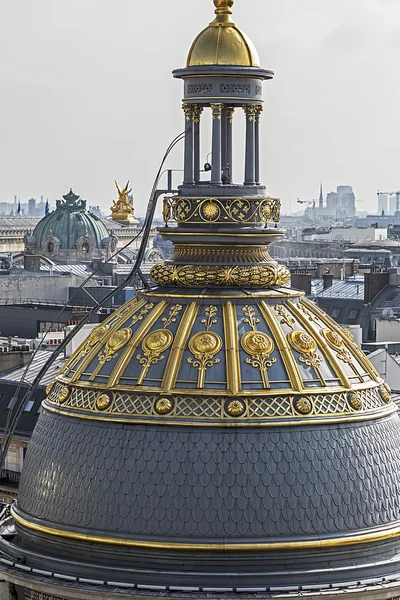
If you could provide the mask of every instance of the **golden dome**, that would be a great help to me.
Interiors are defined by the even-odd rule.
[[[170,294],[170,298],[160,298],[156,292],[141,292],[97,327],[64,367],[50,390],[44,405],[47,411],[101,420],[145,423],[149,422],[198,425],[209,424],[269,425],[307,421],[351,421],[391,414],[395,409],[388,391],[379,375],[348,333],[300,292],[283,287],[279,290],[225,300],[199,295]]]
[[[234,0],[214,0],[216,18],[197,36],[192,45],[187,58],[187,66],[222,65],[230,65],[252,67],[259,67],[260,63],[259,56],[253,44],[245,34],[239,30],[235,23],[231,19],[231,10]]]

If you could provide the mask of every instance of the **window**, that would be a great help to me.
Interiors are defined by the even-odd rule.
[[[341,314],[341,310],[340,308],[337,308],[333,309],[332,313],[332,317],[335,319],[339,318],[340,312]]]
[[[50,241],[47,246],[48,253],[50,253],[50,254],[54,252],[54,243]]]
[[[88,253],[90,250],[90,246],[88,242],[86,240],[82,245],[82,252],[84,253]]]
[[[16,402],[16,397],[12,397],[7,406],[7,409],[13,409]]]
[[[30,399],[31,400],[28,400],[25,406],[24,411],[25,412],[30,412],[34,404],[34,400]]]
[[[359,310],[354,309],[350,311],[349,316],[349,320],[355,320],[357,318],[359,311]]]

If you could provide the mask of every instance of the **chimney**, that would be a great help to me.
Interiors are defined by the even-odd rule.
[[[312,275],[307,273],[291,272],[291,286],[295,289],[304,291],[307,295],[311,295],[311,287]]]
[[[325,290],[333,286],[333,274],[329,273],[324,273],[322,277],[323,281],[323,289]]]
[[[364,304],[370,304],[374,299],[385,287],[389,285],[389,270],[372,269],[370,273],[365,273],[364,278]]]

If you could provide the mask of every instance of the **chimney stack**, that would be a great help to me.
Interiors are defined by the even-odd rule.
[[[322,277],[323,281],[323,289],[325,290],[333,286],[333,274],[329,273],[324,273]]]

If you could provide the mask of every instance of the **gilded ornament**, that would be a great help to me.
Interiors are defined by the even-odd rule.
[[[323,358],[316,352],[317,346],[315,341],[307,332],[294,330],[287,335],[290,345],[300,354],[299,360],[307,366],[312,367],[321,382],[325,385],[325,381],[320,372],[319,368]]]
[[[196,104],[192,106],[192,118],[193,122],[197,124],[200,123],[200,118],[202,111],[203,113],[203,108],[201,105],[197,104]]]
[[[133,207],[131,202],[128,196],[132,190],[131,187],[129,190],[129,180],[125,186],[122,190],[116,180],[115,182],[119,197],[118,201],[113,201],[113,205],[111,206],[112,220],[117,221],[128,221],[132,218],[133,212]]]
[[[228,106],[226,110],[227,110],[227,121],[230,126],[233,122],[233,118],[235,107],[233,106]]]
[[[215,120],[221,120],[222,115],[222,111],[224,107],[225,106],[221,103],[211,103],[210,105],[212,112],[212,119]]]
[[[302,415],[307,415],[311,413],[312,411],[313,406],[310,398],[306,397],[299,397],[301,398],[296,398],[293,403],[294,409],[299,413]]]
[[[217,219],[219,215],[220,211],[216,203],[212,202],[206,203],[203,207],[203,213],[206,219],[210,221],[213,221]]]
[[[350,406],[352,408],[355,410],[359,411],[362,409],[363,405],[362,400],[358,394],[353,392],[352,392],[347,395],[347,399]]]
[[[266,333],[257,331],[257,326],[261,320],[256,317],[254,307],[246,305],[242,309],[245,315],[244,322],[251,326],[251,331],[246,332],[241,339],[241,345],[243,349],[251,358],[244,359],[246,363],[259,370],[262,378],[264,388],[269,388],[268,369],[276,362],[276,358],[270,356],[274,350],[274,342]]]
[[[189,344],[189,349],[195,356],[203,354],[210,354],[208,355],[213,356],[221,350],[222,346],[222,340],[219,335],[213,332],[198,332],[190,339]]]
[[[353,371],[355,375],[359,377],[361,382],[363,380],[354,363],[352,354],[348,351],[344,344],[343,338],[339,334],[332,330],[328,329],[322,329],[321,332],[322,336],[326,339],[330,347],[334,349],[337,353],[337,357],[343,362],[349,365]]]
[[[213,357],[219,353],[223,346],[223,342],[220,336],[216,333],[210,330],[213,325],[217,324],[218,320],[215,318],[218,310],[217,307],[210,305],[205,310],[206,317],[200,321],[205,326],[205,331],[197,332],[189,341],[188,348],[195,358],[189,357],[188,362],[198,369],[198,376],[197,387],[200,389],[204,388],[206,371],[214,365],[219,363],[220,359]]]
[[[273,287],[286,285],[290,279],[290,271],[284,266],[272,263],[267,265],[239,266],[234,267],[214,265],[185,265],[181,266],[163,263],[155,265],[150,272],[152,278],[158,285],[179,286],[188,287],[210,285],[210,286],[249,287]]]
[[[117,331],[113,333],[107,342],[104,352],[99,352],[98,359],[100,364],[104,364],[115,358],[117,351],[120,349],[128,342],[132,335],[132,330],[129,328],[125,328]]]
[[[185,119],[186,121],[190,121],[192,117],[192,105],[188,104],[183,104],[182,107],[183,110],[185,115]]]
[[[221,419],[227,419],[230,415],[227,409],[228,403],[237,401],[245,403],[247,425],[250,421],[258,422],[268,420],[273,424],[274,419],[285,420],[292,425],[294,416],[303,415],[300,411],[294,409],[295,398],[290,395],[276,395],[274,390],[264,391],[261,396],[254,396],[245,398],[218,396],[210,390],[203,394],[194,396],[188,391],[183,395],[166,398],[161,396],[160,400],[166,400],[171,403],[174,410],[174,419],[190,419],[193,424],[196,420],[213,419],[216,425],[221,425]],[[356,413],[361,413],[366,418],[380,418],[377,409],[382,411],[382,399],[379,388],[375,387],[351,392],[334,392],[327,394],[316,394],[308,398],[312,404],[312,417],[322,417],[327,416],[347,419]],[[120,391],[116,390],[113,395],[115,399],[107,412],[107,419],[114,415],[120,418],[132,419],[141,419],[155,416],[157,400],[153,396],[133,391],[129,394],[126,390]],[[74,408],[90,412],[93,419],[93,413],[99,410],[96,405],[97,396],[91,389],[85,390],[77,388],[72,388],[69,398],[69,409]],[[353,393],[361,403],[361,409],[351,407],[349,399]],[[54,399],[46,398],[45,406],[59,410],[59,403]],[[391,406],[383,407],[383,414],[387,414]]]
[[[70,391],[68,387],[62,387],[58,395],[58,401],[60,404],[64,404],[66,401],[70,393]]]
[[[388,404],[391,402],[391,396],[387,389],[386,389],[385,385],[382,385],[379,389],[381,396],[385,403]]]
[[[258,123],[260,122],[261,114],[263,111],[263,106],[261,105],[257,105],[255,106],[255,110],[256,122]]]
[[[248,104],[246,104],[242,106],[242,107],[246,115],[247,119],[249,122],[253,122],[255,120],[256,110],[256,105]]]
[[[46,390],[46,395],[49,395],[50,394],[53,387],[54,383],[51,383],[47,385]]]
[[[282,324],[286,324],[290,329],[295,330],[295,320],[293,316],[285,306],[279,304],[274,306],[275,312],[281,317],[280,322]]]
[[[254,331],[249,331],[242,336],[241,340],[241,344],[244,351],[248,354],[253,356],[258,355],[270,355],[274,349],[274,344],[271,338],[266,334],[262,332]]]
[[[110,396],[107,394],[103,393],[98,396],[96,400],[96,407],[99,411],[103,411],[110,407],[112,401],[111,400]]]
[[[233,417],[239,417],[243,415],[245,413],[246,407],[243,401],[238,399],[234,400],[232,400],[227,402],[225,410],[226,410],[227,414],[228,414]]]
[[[172,400],[167,398],[161,398],[156,401],[155,406],[155,410],[158,414],[163,415],[170,413],[172,410],[174,405]]]
[[[174,220],[179,223],[191,223],[195,224],[212,222],[225,225],[231,223],[267,224],[270,219],[275,223],[280,223],[280,199],[268,197],[254,199],[241,197],[235,198],[190,198],[179,196],[165,196],[163,203],[163,219],[167,226],[169,221]]]
[[[303,331],[293,331],[288,334],[288,338],[290,343],[293,347],[296,350],[300,353],[307,353],[315,351],[317,346],[315,340],[307,333]]]
[[[387,383],[385,383],[383,384],[388,393],[391,394],[391,390],[392,391],[390,387]]]
[[[156,364],[166,357],[162,354],[172,343],[173,339],[173,335],[168,329],[158,329],[148,334],[142,342],[142,348],[144,356],[138,354],[136,358],[143,367],[137,381],[138,385],[142,384],[151,366]]]
[[[154,352],[162,352],[168,348],[172,342],[173,337],[172,333],[168,330],[164,329],[160,329],[152,332],[147,336],[145,338],[142,343],[143,351],[146,353],[150,354]]]
[[[322,329],[321,332],[323,336],[331,347],[336,350],[340,350],[344,347],[344,343],[343,340],[336,332],[329,329]]]

